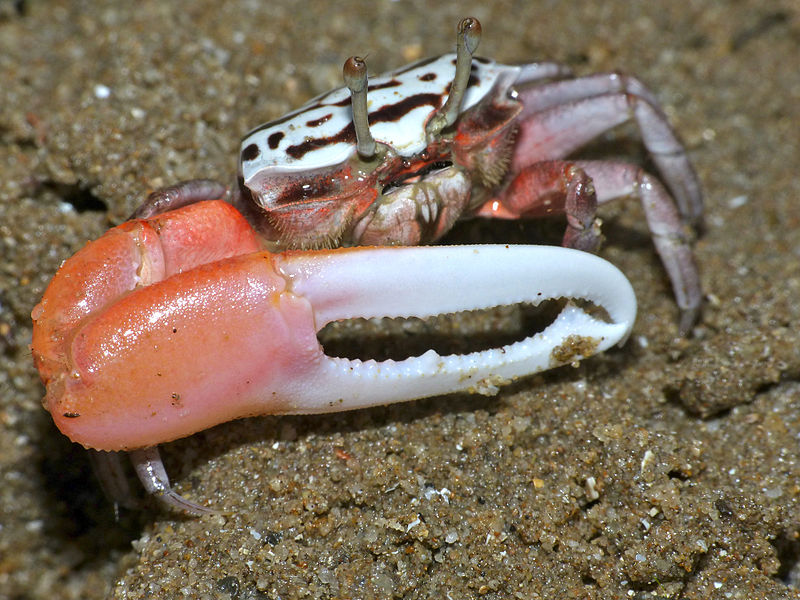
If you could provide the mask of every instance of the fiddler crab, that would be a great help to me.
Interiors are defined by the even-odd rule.
[[[210,180],[190,181],[152,193],[131,218],[80,250],[62,265],[33,313],[33,357],[46,388],[45,404],[62,433],[96,453],[102,477],[112,490],[125,492],[118,451],[127,451],[145,488],[167,504],[192,513],[214,512],[173,492],[156,446],[241,417],[268,414],[328,413],[461,391],[493,392],[500,383],[586,357],[624,341],[631,331],[637,304],[630,284],[617,268],[592,254],[600,242],[597,206],[620,197],[638,196],[681,312],[680,329],[685,333],[697,318],[702,294],[687,230],[702,219],[702,199],[698,180],[684,150],[652,94],[635,79],[615,73],[573,78],[565,68],[550,62],[511,67],[473,56],[482,30],[476,18],[465,18],[458,26],[457,53],[424,60],[369,81],[362,58],[352,57],[344,65],[345,86],[318,97],[296,111],[248,132],[241,144],[238,190]],[[316,333],[330,321],[362,317],[419,317],[556,298],[574,299],[546,329],[519,342],[464,355],[440,355],[432,351],[400,361],[353,360],[325,355]],[[566,214],[565,247],[521,246],[407,247],[437,241],[458,219],[475,216],[513,219]],[[563,158],[607,130],[632,118],[638,123],[642,138],[668,189],[637,166],[621,162]]]

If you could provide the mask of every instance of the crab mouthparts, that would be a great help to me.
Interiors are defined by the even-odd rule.
[[[292,292],[307,298],[313,307],[318,330],[329,322],[362,317],[426,317],[515,304],[535,304],[560,298],[575,299],[578,303],[568,303],[545,329],[517,342],[469,353],[442,355],[433,350],[401,360],[362,360],[328,356],[320,351],[319,361],[302,388],[310,390],[307,398],[300,389],[292,402],[291,413],[321,412],[321,389],[330,412],[463,391],[493,394],[499,385],[534,373],[580,360],[626,340],[635,319],[636,303],[631,285],[616,267],[594,255],[555,246],[492,246],[456,246],[413,248],[378,248],[330,254],[328,259],[317,256],[312,266],[301,256],[288,256],[281,269],[291,283]],[[579,307],[581,302],[598,310]]]

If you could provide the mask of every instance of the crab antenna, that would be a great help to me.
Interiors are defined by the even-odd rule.
[[[344,64],[343,71],[344,82],[351,92],[351,102],[353,117],[353,121],[357,143],[357,152],[363,158],[368,159],[375,155],[376,149],[376,143],[371,134],[369,127],[367,103],[367,70],[365,60],[360,57],[354,56],[347,59]]]
[[[429,137],[434,136],[454,123],[458,115],[470,77],[472,56],[479,44],[482,30],[480,23],[476,17],[466,17],[459,22],[457,36],[457,55],[455,76],[446,102],[431,118],[426,126],[426,130]]]

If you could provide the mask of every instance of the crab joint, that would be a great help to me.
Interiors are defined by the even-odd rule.
[[[472,56],[477,48],[481,38],[481,26],[479,20],[473,17],[466,17],[459,22],[457,37],[457,48],[456,69],[451,89],[446,102],[431,118],[425,128],[429,139],[435,136],[454,123],[458,115],[470,77]]]
[[[367,103],[367,72],[365,60],[360,57],[354,56],[347,59],[343,68],[343,76],[345,84],[351,92],[351,101],[354,127],[357,143],[357,152],[363,159],[370,159],[376,153],[376,143],[370,131],[369,126]]]

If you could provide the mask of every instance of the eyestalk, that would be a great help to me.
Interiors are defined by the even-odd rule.
[[[351,92],[351,103],[353,115],[353,121],[357,143],[357,152],[364,159],[368,159],[374,156],[376,151],[376,143],[370,131],[369,126],[367,103],[367,96],[368,80],[366,64],[363,58],[354,56],[347,59],[343,68],[343,76],[345,84]]]
[[[460,21],[457,34],[457,55],[455,76],[446,102],[430,119],[426,127],[426,132],[429,139],[434,137],[453,124],[458,116],[470,76],[472,56],[479,45],[482,30],[479,20],[473,17],[466,17]]]

